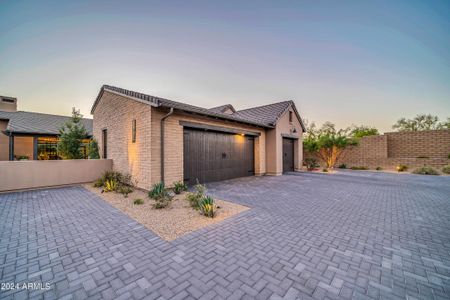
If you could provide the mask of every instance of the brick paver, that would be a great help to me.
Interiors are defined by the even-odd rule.
[[[209,184],[209,192],[217,197],[250,206],[252,209],[225,221],[182,237],[172,242],[167,242],[81,187],[73,187],[0,194],[0,282],[28,283],[33,282],[50,283],[50,289],[0,290],[0,298],[91,299],[158,299],[396,299],[448,299],[450,295],[450,178],[358,172],[345,172],[341,174],[299,174],[276,177],[251,177]]]

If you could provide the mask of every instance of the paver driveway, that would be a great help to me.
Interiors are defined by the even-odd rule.
[[[163,241],[154,234],[81,187],[74,187],[5,194],[0,194],[0,282],[50,282],[50,290],[0,290],[0,297],[73,298],[157,298],[176,299],[191,298],[218,299],[222,298],[297,299],[351,298],[366,299],[393,298],[446,299],[450,298],[450,178],[353,172],[341,174],[301,174],[277,177],[252,177],[211,184],[208,190],[215,196],[251,206],[251,210],[220,223],[170,242]]]

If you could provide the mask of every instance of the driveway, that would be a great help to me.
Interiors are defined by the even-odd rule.
[[[209,192],[217,197],[247,205],[253,209],[225,221],[170,242],[165,241],[81,187],[73,187],[4,194],[0,194],[0,283],[42,283],[27,289],[2,289],[0,298],[23,298],[30,297],[50,299],[116,298],[125,299],[135,298],[196,299],[311,299],[448,299],[450,295],[450,177],[433,177],[362,172],[343,172],[339,174],[295,174],[277,177],[251,177],[209,184]]]

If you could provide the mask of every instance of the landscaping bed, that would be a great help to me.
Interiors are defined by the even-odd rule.
[[[192,208],[186,198],[186,192],[174,196],[169,206],[163,209],[154,209],[155,200],[148,198],[148,192],[136,189],[126,197],[119,193],[109,192],[102,193],[102,188],[93,187],[90,183],[83,186],[88,190],[96,194],[111,205],[146,227],[162,238],[169,241],[174,240],[184,235],[189,233],[219,222],[249,209],[248,207],[218,199],[214,199],[216,207],[214,218],[209,218],[201,215],[199,211]],[[138,205],[134,204],[135,199],[142,199],[144,204]]]

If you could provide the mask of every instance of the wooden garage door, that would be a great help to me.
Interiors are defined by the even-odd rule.
[[[200,183],[224,180],[234,178],[254,175],[254,137],[241,135],[184,128],[184,179],[187,184],[195,184],[197,179]]]
[[[287,138],[283,138],[283,172],[289,172],[294,171],[294,140],[292,139]]]

